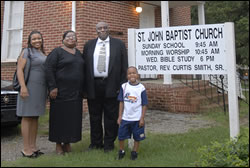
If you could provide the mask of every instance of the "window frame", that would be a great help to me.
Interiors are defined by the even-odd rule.
[[[9,35],[11,31],[20,31],[20,36],[21,44],[20,42],[21,47],[20,48],[20,53],[22,48],[23,32],[23,28],[24,12],[24,1],[18,1],[23,3],[22,5],[23,9],[22,16],[21,18],[23,19],[22,21],[22,25],[20,25],[20,28],[9,28],[10,21],[11,3],[16,2],[14,1],[5,1],[4,4],[4,12],[3,29],[2,35],[1,48],[1,63],[4,62],[16,62],[17,60],[18,55],[17,54],[16,58],[9,58],[9,44],[10,42]]]

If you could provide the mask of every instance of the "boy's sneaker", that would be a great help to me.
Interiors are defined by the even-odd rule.
[[[131,160],[136,160],[137,158],[137,152],[136,151],[132,151],[131,154]]]
[[[119,150],[118,156],[118,160],[121,160],[125,155],[125,151],[123,150]]]

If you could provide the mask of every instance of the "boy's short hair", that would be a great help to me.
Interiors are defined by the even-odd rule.
[[[138,75],[138,71],[136,67],[134,66],[129,66],[127,70],[127,72],[130,68],[134,68],[136,71]]]

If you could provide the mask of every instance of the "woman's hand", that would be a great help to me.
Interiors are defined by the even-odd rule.
[[[21,87],[20,94],[21,98],[25,99],[25,98],[29,96],[28,90],[26,86],[22,86],[24,87]]]
[[[50,91],[50,98],[52,99],[56,99],[58,91],[58,89],[56,88]]]

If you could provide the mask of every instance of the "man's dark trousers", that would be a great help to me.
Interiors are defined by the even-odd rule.
[[[114,142],[117,136],[118,132],[118,126],[117,121],[119,110],[119,102],[117,101],[117,97],[111,98],[105,98],[106,79],[96,78],[95,80],[95,84],[96,98],[94,99],[88,99],[88,104],[90,117],[91,139],[91,144],[97,147],[99,147],[103,146],[103,136],[102,117],[104,113],[104,150],[110,150],[114,149]]]

